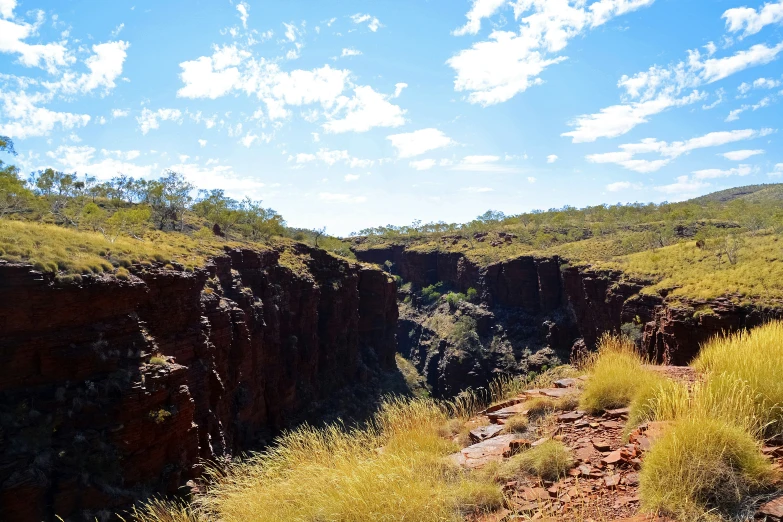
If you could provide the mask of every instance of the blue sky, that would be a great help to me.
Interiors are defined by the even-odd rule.
[[[330,234],[347,234],[365,227],[421,221],[467,221],[491,208],[509,213],[571,205],[679,200],[731,186],[778,181],[783,175],[781,136],[783,85],[783,0],[378,0],[370,2],[317,0],[170,0],[166,1],[0,0],[0,134],[14,138],[19,155],[14,161],[26,172],[48,167],[106,178],[119,174],[156,178],[165,169],[178,170],[201,188],[222,188],[235,197],[251,196],[280,211],[292,226],[325,227]]]

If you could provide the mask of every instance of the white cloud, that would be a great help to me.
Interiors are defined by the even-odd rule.
[[[492,155],[473,155],[464,157],[462,161],[464,164],[475,165],[479,165],[483,164],[494,163],[500,161],[500,157]]]
[[[766,136],[775,131],[771,129],[763,129],[759,131],[751,129],[715,132],[684,141],[673,142],[669,143],[652,138],[648,138],[636,143],[619,145],[620,151],[607,153],[587,155],[588,162],[605,164],[610,163],[619,165],[629,170],[644,173],[654,172],[667,165],[676,158],[697,149],[719,146],[734,142]],[[657,154],[663,159],[650,160],[634,158],[639,154]]]
[[[764,78],[759,78],[753,82],[753,87],[755,88],[772,89],[777,87],[781,85],[781,81],[777,80]]]
[[[696,192],[701,189],[709,186],[709,183],[705,183],[703,182],[690,180],[689,176],[678,176],[677,182],[669,185],[659,186],[655,187],[656,190],[669,194],[676,194],[681,196]]]
[[[742,95],[746,94],[750,91],[752,87],[751,84],[747,83],[748,82],[743,82],[738,86],[738,90]]]
[[[356,174],[348,174],[344,176],[344,180],[347,182],[350,182],[359,180],[361,176]]]
[[[627,181],[620,181],[622,182],[617,182],[606,185],[606,189],[610,192],[618,192],[627,190],[632,189],[640,189],[642,185],[638,183],[634,183]]]
[[[353,196],[348,194],[340,193],[322,192],[318,194],[320,200],[329,201],[344,203],[363,203],[367,201],[367,198],[363,196]]]
[[[554,163],[559,159],[557,155],[550,155],[545,159],[547,159],[547,163],[551,164]]]
[[[240,2],[236,7],[240,17],[243,27],[247,30],[247,22],[249,18],[249,5],[245,2]]]
[[[291,112],[286,107],[320,104],[328,120],[322,126],[328,133],[352,132],[363,132],[375,127],[395,127],[404,124],[404,110],[389,101],[391,97],[377,92],[371,87],[352,84],[350,80],[350,70],[333,69],[328,65],[312,70],[299,69],[288,72],[281,70],[280,64],[262,58],[256,59],[248,52],[233,46],[214,47],[212,56],[203,56],[198,59],[181,63],[182,72],[180,76],[185,85],[178,90],[178,96],[190,98],[217,98],[235,91],[258,97],[266,106],[266,116],[272,121],[287,118]],[[348,96],[343,93],[348,89],[353,89],[353,96]]]
[[[76,92],[87,93],[99,88],[103,88],[103,92],[107,93],[116,86],[115,81],[122,73],[124,62],[127,56],[127,49],[131,45],[124,41],[117,41],[93,45],[92,49],[94,54],[85,60],[85,64],[91,72],[87,74],[75,75],[66,73],[57,85],[65,93],[71,94]]]
[[[528,177],[527,180],[530,184],[536,183],[537,179],[537,178],[530,176],[532,177]]]
[[[412,132],[387,136],[387,138],[397,150],[399,158],[408,158],[417,156],[436,149],[451,145],[455,142],[440,130],[433,128],[427,128]]]
[[[692,173],[694,178],[698,180],[710,179],[734,176],[746,176],[752,173],[753,170],[751,166],[742,164],[735,168],[727,169],[704,169],[695,171]]]
[[[722,156],[727,159],[733,161],[743,161],[753,156],[757,155],[764,154],[765,151],[761,149],[754,150],[740,150],[723,153]]]
[[[63,112],[58,112],[39,106],[42,97],[21,92],[0,92],[0,102],[2,102],[3,123],[0,123],[0,135],[7,135],[19,139],[47,135],[56,127],[66,130],[82,127],[88,124],[92,118],[88,115]]]
[[[603,137],[615,137],[625,134],[640,124],[648,122],[650,117],[671,108],[689,105],[705,98],[707,93],[697,91],[699,86],[716,82],[748,68],[768,63],[775,59],[783,49],[783,43],[771,48],[761,43],[727,57],[719,58],[712,57],[717,50],[714,44],[706,46],[706,55],[697,49],[688,51],[688,59],[665,67],[654,66],[633,76],[623,75],[617,85],[624,90],[623,103],[601,109],[598,113],[581,115],[568,123],[576,129],[561,135],[571,137],[574,143],[591,142]],[[747,92],[751,87],[747,84],[742,84],[739,92]],[[714,108],[723,98],[719,92],[719,100],[704,109]]]
[[[689,95],[679,98],[666,94],[661,95],[649,100],[616,105],[601,109],[599,113],[581,115],[568,124],[577,129],[561,134],[562,136],[571,137],[573,143],[593,142],[602,137],[617,137],[625,134],[638,125],[649,121],[649,117],[670,108],[684,106],[703,98],[703,94],[695,91]]]
[[[182,123],[182,114],[180,110],[176,109],[159,109],[156,111],[152,111],[146,108],[144,108],[141,115],[136,118],[140,129],[143,135],[145,135],[151,130],[158,129],[160,125],[160,121],[173,121],[178,123]]]
[[[367,27],[373,32],[377,32],[378,29],[384,26],[379,22],[378,18],[372,16],[368,14],[355,14],[350,17],[355,24],[360,24],[367,23]]]
[[[298,165],[302,165],[318,161],[330,167],[340,163],[352,168],[367,168],[374,165],[375,161],[367,159],[361,159],[351,156],[347,150],[334,150],[325,148],[321,148],[315,154],[307,153],[299,153],[288,157],[288,162],[294,162]]]
[[[408,87],[408,83],[404,83],[400,82],[402,83],[397,83],[395,86],[395,91],[393,95],[391,96],[394,98],[398,98],[401,94],[404,89]]]
[[[436,165],[436,160],[432,159],[426,159],[422,160],[412,161],[408,164],[414,169],[420,171],[429,170]]]
[[[743,105],[739,108],[731,111],[725,120],[726,122],[730,122],[738,120],[740,114],[750,109],[754,111],[764,108],[769,106],[773,100],[773,97],[767,96],[759,101],[758,103],[752,105],[746,104]]]
[[[360,86],[355,88],[353,98],[341,97],[337,100],[337,109],[331,113],[330,120],[321,125],[327,133],[364,132],[376,127],[398,127],[405,123],[404,115],[406,111],[388,101],[389,97],[377,92],[370,86]],[[342,117],[331,118],[339,113]]]
[[[757,10],[749,7],[743,7],[733,8],[725,11],[722,17],[726,19],[727,30],[735,33],[744,30],[743,37],[755,34],[759,32],[767,25],[783,22],[783,1],[766,3]]]
[[[484,18],[490,18],[505,4],[507,0],[474,0],[470,11],[465,15],[468,20],[464,26],[453,31],[452,34],[456,36],[462,36],[468,34],[474,35],[478,33],[481,27],[481,20]]]
[[[775,165],[774,171],[768,174],[768,176],[773,177],[782,177],[783,175],[783,163],[779,163]]]
[[[198,142],[200,147],[203,148],[208,144],[207,140],[201,139],[199,139]]]
[[[36,33],[38,27],[24,22],[16,23],[9,20],[0,19],[0,53],[19,54],[18,60],[20,64],[27,67],[42,67],[51,73],[55,73],[58,67],[66,66],[75,60],[66,47],[66,41],[56,43],[36,44],[27,44],[24,40]],[[3,6],[3,13],[8,12],[12,14],[13,6],[9,9],[10,4],[6,3]]]
[[[487,187],[466,187],[461,189],[461,191],[471,193],[483,193],[492,192],[495,190],[494,189]]]
[[[358,56],[362,55],[362,52],[358,50],[351,48],[343,48],[342,50],[341,57],[347,57]]]
[[[317,143],[320,142],[320,134],[316,132],[312,132],[314,133],[311,133],[313,140],[313,142]]]
[[[739,115],[746,110],[747,110],[748,106],[746,105],[742,107],[731,111],[730,111],[729,115],[726,117],[725,122],[730,122],[735,121],[739,119]]]
[[[258,136],[252,133],[252,131],[248,131],[248,132],[240,141],[240,142],[243,146],[247,148],[251,147],[253,143],[257,141],[259,138]]]
[[[17,0],[0,0],[0,17],[7,18],[5,19],[13,18],[13,12],[16,6]]]
[[[112,118],[119,118],[126,117],[130,114],[128,110],[120,109],[113,109],[111,115],[112,113]]]
[[[752,46],[748,50],[740,51],[733,55],[728,57],[718,59],[712,58],[706,60],[700,64],[702,69],[701,77],[707,83],[713,83],[750,67],[767,64],[776,59],[783,49],[783,41],[774,47],[769,47],[764,44],[757,44]]]
[[[600,0],[587,7],[583,0],[573,4],[567,0],[517,0],[514,6],[514,16],[520,23],[520,32],[496,30],[491,33],[488,40],[477,42],[471,48],[460,51],[446,62],[457,73],[453,84],[457,92],[468,92],[468,102],[486,106],[503,102],[526,90],[531,86],[543,83],[540,75],[549,66],[562,62],[566,57],[560,54],[570,40],[590,28],[604,24],[611,18],[652,4],[654,0]],[[494,2],[478,1],[472,7],[482,9],[468,12],[468,24],[457,32],[469,33],[480,26],[481,15],[490,16],[499,8]]]
[[[101,151],[104,158],[100,159],[95,158],[96,149],[88,146],[60,146],[56,150],[47,152],[47,156],[56,162],[55,166],[62,170],[82,174],[88,174],[104,180],[122,174],[134,177],[149,177],[158,165],[139,165],[128,162],[139,157],[140,151]]]
[[[124,28],[124,23],[121,23],[111,33],[112,37],[116,38],[121,33]]]
[[[291,24],[283,23],[283,24],[286,28],[285,37],[291,42],[295,42],[297,38],[297,34],[298,32],[297,28],[293,25]]]

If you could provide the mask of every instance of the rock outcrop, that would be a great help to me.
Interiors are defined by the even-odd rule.
[[[411,282],[416,288],[442,281],[447,289],[464,292],[471,287],[477,290],[481,303],[476,306],[462,305],[451,313],[474,317],[482,346],[469,357],[426,327],[427,318],[438,312],[430,307],[423,310],[413,300],[413,311],[402,316],[398,335],[401,353],[410,359],[427,379],[436,395],[448,396],[468,387],[482,386],[498,374],[536,371],[558,359],[567,361],[574,349],[593,350],[603,333],[624,333],[631,336],[653,359],[670,364],[688,364],[698,352],[700,344],[717,335],[755,326],[782,315],[780,310],[764,310],[752,305],[740,305],[728,298],[708,300],[668,299],[663,295],[642,291],[653,282],[629,278],[620,272],[572,266],[558,256],[544,257],[523,256],[479,267],[460,253],[406,250],[402,245],[382,248],[356,249],[356,256],[363,261],[385,264],[406,283]]]
[[[316,405],[348,386],[371,379],[373,374],[394,368],[397,314],[395,282],[381,271],[350,264],[313,248],[297,247],[300,266],[283,267],[277,251],[229,250],[195,272],[160,266],[136,266],[125,280],[106,275],[83,276],[79,282],[61,283],[24,265],[0,264],[0,516],[0,520],[27,521],[100,519],[116,508],[156,493],[174,493],[201,471],[199,461],[224,458],[269,441],[279,430],[307,417]]]

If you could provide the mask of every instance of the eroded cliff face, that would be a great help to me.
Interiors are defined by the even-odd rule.
[[[575,351],[594,350],[601,334],[622,332],[635,338],[641,347],[655,359],[673,364],[688,364],[698,352],[700,344],[717,334],[753,327],[767,320],[781,316],[780,310],[764,310],[751,305],[738,305],[727,298],[708,300],[667,299],[663,296],[642,291],[652,282],[632,279],[619,272],[569,266],[566,261],[554,256],[545,258],[525,256],[480,267],[458,253],[408,251],[400,246],[355,251],[360,260],[382,264],[390,260],[393,272],[419,288],[442,281],[447,288],[463,292],[472,287],[479,291],[480,303],[462,303],[451,309],[444,303],[436,307],[418,306],[414,295],[410,307],[402,306],[398,336],[400,352],[414,362],[437,396],[451,396],[466,388],[483,386],[500,373],[515,374],[539,370],[544,366],[568,361]],[[468,352],[434,332],[432,317],[437,315],[470,316],[476,321],[477,348]]]
[[[53,520],[56,514],[68,520],[91,520],[153,493],[175,493],[200,471],[199,459],[220,459],[269,441],[279,430],[305,418],[340,391],[395,367],[397,309],[395,282],[380,271],[343,262],[319,250],[297,247],[304,271],[279,265],[277,251],[230,250],[194,273],[163,267],[137,267],[127,281],[104,275],[84,277],[80,283],[60,284],[26,266],[0,263],[0,520],[29,521]]]

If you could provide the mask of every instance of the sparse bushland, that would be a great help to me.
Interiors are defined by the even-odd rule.
[[[527,416],[519,414],[511,417],[505,421],[504,426],[504,430],[509,433],[524,433],[528,429],[529,425],[529,421]]]
[[[318,246],[339,256],[356,259],[345,242],[307,230],[288,228],[279,213],[247,198],[240,202],[227,196],[222,190],[202,191],[194,198],[196,188],[177,172],[167,172],[158,179],[136,179],[121,175],[103,183],[90,176],[83,177],[50,169],[34,172],[28,181],[22,179],[17,168],[0,162],[0,222],[0,259],[31,262],[40,270],[71,277],[77,274],[110,272],[119,267],[146,261],[177,262],[188,267],[200,266],[207,257],[221,252],[224,246],[244,245],[260,249],[299,242]],[[0,151],[15,154],[12,140],[0,136]]]
[[[574,461],[570,451],[563,443],[555,440],[549,440],[539,445],[522,452],[512,457],[500,465],[496,476],[498,480],[508,480],[522,473],[528,473],[547,481],[554,481],[565,476],[567,472],[573,465]]]

